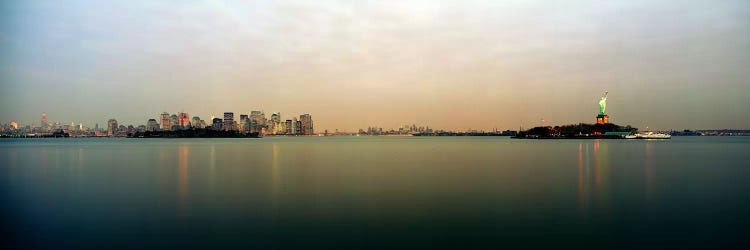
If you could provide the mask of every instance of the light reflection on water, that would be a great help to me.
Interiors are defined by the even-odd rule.
[[[180,145],[178,154],[178,200],[178,214],[182,215],[186,214],[189,208],[187,207],[189,191],[188,188],[188,160],[189,153],[187,145]]]
[[[654,175],[654,163],[653,146],[654,142],[650,142],[645,143],[645,148],[644,167],[646,183],[646,198],[650,201],[653,197],[655,185],[654,180],[655,182]]]
[[[577,184],[578,200],[578,205],[580,210],[585,211],[586,201],[586,194],[587,192],[586,187],[588,175],[588,171],[584,163],[584,155],[583,142],[580,142],[578,146],[578,180]]]
[[[15,244],[28,241],[46,248],[61,241],[82,244],[116,243],[124,247],[135,247],[137,241],[164,247],[219,247],[296,248],[331,246],[331,242],[352,248],[408,246],[416,248],[522,246],[543,247],[615,245],[629,247],[663,245],[663,239],[682,239],[685,245],[706,246],[717,241],[737,244],[750,216],[750,207],[743,197],[750,197],[749,138],[677,138],[667,141],[585,140],[513,140],[495,137],[397,138],[304,138],[287,138],[192,140],[89,139],[39,140],[32,146],[23,141],[0,140],[0,184],[3,221],[14,228],[25,228],[26,235],[17,234]]]
[[[278,207],[278,203],[280,188],[280,176],[279,178],[280,172],[280,151],[278,143],[273,143],[272,146],[273,147],[272,152],[271,178],[271,186],[272,206],[275,211]]]

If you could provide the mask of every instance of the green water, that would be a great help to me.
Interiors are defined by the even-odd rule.
[[[496,248],[726,248],[747,246],[750,230],[750,137],[678,137],[663,141],[627,140],[515,140],[504,137],[279,137],[252,139],[0,139],[0,213],[5,248],[17,249],[210,248],[298,249],[321,248],[449,248],[453,249]]]

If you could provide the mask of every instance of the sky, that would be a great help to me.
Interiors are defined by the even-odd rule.
[[[450,130],[481,129],[485,130],[595,122],[599,98],[608,90],[607,112],[612,123],[650,129],[750,129],[750,100],[750,1],[637,1],[223,1],[0,1],[0,124],[16,120],[23,124],[38,123],[42,113],[64,124],[104,125],[111,117],[123,124],[139,125],[163,112],[183,112],[208,120],[211,114],[219,116],[226,111],[247,115],[252,110],[281,113],[284,120],[306,113],[312,114],[316,131],[337,129],[351,131],[372,126],[395,128],[408,123]]]

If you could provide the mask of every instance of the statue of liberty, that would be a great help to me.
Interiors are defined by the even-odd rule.
[[[608,91],[605,91],[605,95],[603,96],[599,102],[600,109],[599,114],[600,115],[604,115],[606,110],[606,101],[608,93]]]

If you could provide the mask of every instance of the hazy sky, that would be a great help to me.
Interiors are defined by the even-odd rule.
[[[391,128],[414,123],[444,129],[510,129],[540,125],[543,117],[548,124],[593,123],[598,111],[598,100],[605,90],[609,90],[608,111],[613,123],[653,129],[750,128],[750,13],[750,1],[393,1],[117,1],[0,1],[0,124],[16,120],[22,123],[38,122],[42,111],[53,121],[103,125],[112,117],[125,124],[141,124],[165,111],[176,113],[182,111],[208,119],[209,115],[231,110],[237,115],[252,111],[281,112],[284,119],[310,112],[317,131],[338,129],[353,130],[373,125]]]

